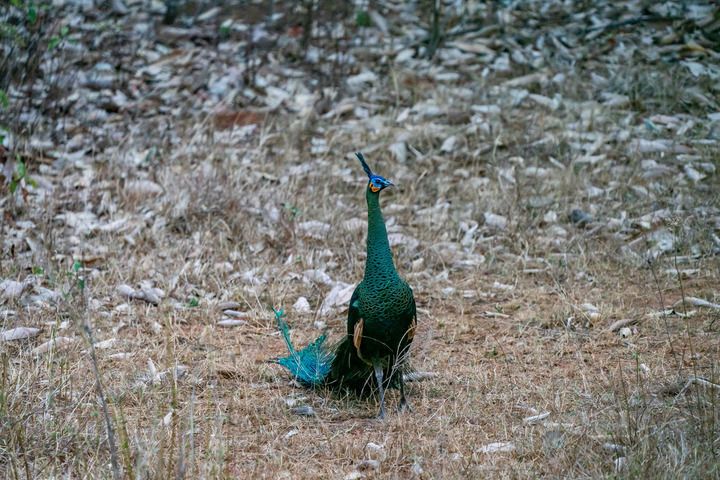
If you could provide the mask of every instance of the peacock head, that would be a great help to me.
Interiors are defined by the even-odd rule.
[[[362,166],[369,179],[368,188],[374,193],[378,193],[385,188],[395,185],[390,181],[381,176],[377,175],[372,172],[370,168],[367,164],[362,153],[356,151],[356,156],[361,163]]]

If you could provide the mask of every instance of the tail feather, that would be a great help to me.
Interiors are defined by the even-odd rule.
[[[291,355],[297,353],[293,345],[290,337],[289,326],[284,319],[285,314],[283,309],[278,310],[272,309],[275,315],[277,324],[286,344],[287,349]]]
[[[310,386],[317,386],[326,383],[335,355],[334,351],[325,346],[326,335],[322,335],[305,347],[300,350],[295,349],[290,338],[289,326],[285,320],[283,310],[274,310],[278,327],[284,339],[290,355],[273,360],[283,366],[301,383]]]
[[[335,358],[332,365],[330,376],[332,383],[340,387],[361,392],[365,390],[369,391],[373,380],[373,371],[372,367],[364,362],[358,357],[357,352],[350,335],[346,335],[338,344],[335,349]]]
[[[327,383],[331,383],[337,387],[354,391],[362,395],[371,393],[377,388],[377,384],[372,366],[362,360],[358,355],[351,336],[347,335],[335,346],[335,356]],[[406,352],[401,352],[399,356],[389,359],[384,368],[384,377],[387,382],[387,387],[398,388],[401,375],[409,371]]]
[[[322,335],[300,350],[295,349],[290,337],[290,328],[284,318],[284,310],[274,310],[278,328],[285,341],[289,354],[271,361],[286,368],[295,378],[299,382],[307,386],[327,385],[337,388],[352,390],[360,394],[369,394],[377,388],[372,366],[360,359],[353,344],[351,336],[347,335],[335,345],[331,346],[326,345],[326,334]],[[403,351],[383,368],[389,387],[396,388],[403,373],[407,373],[409,369],[406,360],[406,351]]]

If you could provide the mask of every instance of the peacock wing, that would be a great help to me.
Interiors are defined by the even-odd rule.
[[[347,329],[347,333],[349,336],[353,336],[355,332],[356,325],[362,320],[362,315],[360,309],[359,295],[359,291],[361,287],[361,282],[355,289],[351,297],[349,304],[348,312]]]
[[[406,350],[413,339],[416,331],[417,321],[417,312],[416,305],[412,289],[404,282],[405,289],[405,294],[408,301],[404,302],[406,306],[398,318],[407,326],[407,330],[401,342],[400,348],[401,352]]]

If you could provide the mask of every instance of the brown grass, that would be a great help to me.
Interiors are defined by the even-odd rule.
[[[718,384],[718,310],[687,306],[666,317],[651,315],[690,295],[719,303],[720,267],[711,236],[718,231],[711,219],[719,209],[717,173],[705,180],[704,190],[674,176],[648,180],[642,177],[641,156],[618,144],[599,167],[580,163],[563,136],[567,124],[581,120],[573,109],[552,116],[536,105],[502,113],[490,133],[460,134],[466,149],[445,155],[438,150],[444,139],[426,124],[411,129],[409,143],[424,155],[399,163],[385,151],[403,129],[391,123],[376,131],[341,119],[269,114],[255,132],[239,141],[228,136],[246,123],[245,114],[232,113],[186,127],[183,144],[160,144],[150,162],[128,168],[123,149],[92,166],[94,180],[77,186],[84,172],[72,166],[46,177],[57,189],[44,201],[3,196],[0,208],[6,219],[0,277],[23,280],[32,267],[43,267],[38,283],[63,294],[56,303],[28,304],[23,299],[1,306],[16,313],[0,318],[0,331],[18,326],[43,326],[37,339],[0,344],[0,469],[6,478],[106,478],[112,476],[107,432],[82,326],[88,322],[96,341],[117,338],[113,348],[97,351],[97,365],[108,402],[123,476],[140,478],[342,478],[356,471],[369,478],[719,478],[720,389],[684,384],[697,375]],[[325,321],[333,340],[344,330],[344,311],[325,318],[293,313],[289,306],[305,295],[316,313],[330,287],[302,280],[302,271],[320,268],[337,281],[358,282],[364,269],[364,230],[347,230],[344,220],[365,217],[363,173],[348,153],[370,146],[365,154],[374,168],[400,186],[382,197],[389,229],[417,239],[420,247],[394,246],[397,267],[413,287],[421,314],[411,362],[416,370],[435,372],[437,377],[408,387],[413,411],[376,420],[377,402],[297,387],[285,371],[265,361],[283,353],[284,346],[275,329],[271,307],[285,307],[298,345],[319,335],[315,320]],[[630,220],[675,203],[682,196],[683,213],[652,225],[653,231],[665,227],[680,239],[676,249],[650,264],[639,262],[623,248],[631,244],[608,229],[578,228],[566,218],[572,208],[582,208],[604,223],[625,213]],[[87,207],[105,224],[126,217],[129,224],[116,231],[79,232],[55,216]],[[145,281],[164,290],[166,296],[159,306],[121,299],[115,286]],[[228,330],[216,326],[221,301],[238,301],[248,323]],[[77,339],[69,348],[34,357],[31,349],[59,334]],[[330,223],[330,232],[322,238],[305,237],[297,225],[310,219]],[[149,177],[164,188],[158,195],[128,190],[129,180]],[[21,220],[32,220],[35,249],[11,238]],[[592,128],[609,133],[623,114],[602,109]],[[499,231],[482,224],[486,210],[508,217],[508,228]],[[628,339],[606,328],[619,318],[636,320]],[[512,452],[484,453],[484,445],[512,441]],[[330,145],[328,153],[310,154],[311,139],[321,137]],[[623,85],[637,102],[653,92],[636,85]],[[643,185],[659,192],[656,199],[643,199],[630,186]],[[460,245],[470,221],[481,223],[470,244]],[[317,416],[307,418],[291,412],[294,405],[311,405]],[[586,198],[588,183],[609,190],[599,199]],[[542,180],[526,174],[528,165],[549,169]],[[146,382],[150,362],[165,379]],[[680,281],[673,270],[694,268],[698,272]],[[516,184],[507,183],[501,171],[515,168]],[[146,145],[149,140],[140,133],[124,143]],[[699,252],[704,254],[687,265],[675,261]],[[707,151],[702,159],[718,165],[717,152]],[[582,303],[597,305],[600,315],[590,316]],[[534,424],[523,419],[545,412],[550,415]],[[552,209],[559,219],[548,224],[543,216]],[[389,105],[383,113],[394,119],[399,112]],[[74,259],[84,259],[80,271],[72,272]],[[186,373],[173,375],[179,365],[188,367]],[[547,132],[558,137],[539,144]],[[631,247],[644,252],[642,241]],[[413,72],[402,73],[411,84]]]
[[[269,306],[290,306],[298,295],[306,295],[317,308],[326,288],[293,280],[289,273],[322,267],[334,278],[356,282],[364,268],[361,235],[343,231],[342,219],[363,216],[362,179],[354,168],[351,187],[316,173],[284,183],[251,179],[260,171],[280,176],[286,168],[281,160],[251,169],[226,165],[226,175],[194,173],[195,182],[182,181],[169,166],[157,169],[170,198],[184,190],[192,200],[183,215],[172,214],[173,200],[155,214],[170,221],[160,234],[148,225],[131,246],[108,234],[87,240],[111,246],[106,259],[86,271],[89,309],[82,309],[82,296],[63,275],[69,268],[68,260],[52,263],[43,281],[70,292],[55,309],[24,310],[5,324],[46,325],[41,338],[50,338],[64,319],[72,319],[71,333],[84,314],[90,318],[97,339],[118,338],[114,352],[131,352],[128,360],[111,360],[101,353],[98,366],[107,390],[126,473],[166,479],[182,468],[188,477],[336,478],[364,466],[363,460],[378,459],[379,468],[366,467],[362,474],[403,478],[418,475],[436,478],[487,477],[612,477],[615,457],[628,457],[625,473],[634,477],[686,475],[699,478],[717,475],[717,390],[679,390],[692,374],[717,379],[717,315],[700,309],[691,319],[647,317],[662,306],[683,298],[679,283],[662,273],[656,286],[650,268],[628,268],[617,261],[616,244],[585,239],[579,231],[568,256],[531,260],[542,249],[524,226],[526,214],[516,205],[504,210],[516,223],[512,230],[478,246],[488,260],[478,268],[450,268],[435,245],[455,229],[417,225],[412,212],[435,202],[423,192],[442,190],[449,176],[430,175],[385,197],[384,205],[409,206],[389,217],[422,242],[415,255],[397,247],[397,264],[413,286],[422,313],[412,362],[417,369],[437,372],[437,378],[410,386],[413,414],[393,414],[384,423],[375,419],[376,403],[293,386],[285,371],[262,362],[284,351],[275,331]],[[71,349],[36,358],[27,353],[32,345],[6,345],[2,354],[2,460],[9,478],[59,475],[104,476],[108,474],[108,446],[85,343],[79,340]],[[117,312],[114,285],[150,278],[179,302],[200,298],[197,309],[130,303],[128,312]],[[236,300],[250,313],[248,324],[228,331],[214,326],[219,300]],[[700,274],[682,285],[686,294],[709,295],[719,280],[716,259],[699,260]],[[299,239],[286,201],[299,209],[298,219],[323,219],[334,225],[326,240]],[[138,388],[135,377],[146,370],[149,359],[162,371],[179,364],[190,367],[184,378]],[[639,331],[626,341],[605,329],[613,319],[637,318]],[[310,316],[289,315],[299,344],[318,335]],[[125,197],[119,208],[130,214],[156,208],[153,200]],[[516,445],[513,453],[480,453],[483,444],[508,441]],[[291,414],[289,402],[311,405],[318,415],[310,419]],[[600,319],[587,319],[577,305],[592,302],[603,312]],[[233,274],[253,269],[261,280],[254,286]],[[334,336],[344,329],[341,311],[327,323]],[[539,425],[527,425],[522,419],[543,411],[551,414]],[[282,220],[272,223],[264,210],[269,203],[279,210]],[[608,442],[624,446],[623,455],[603,448]],[[492,289],[494,281],[514,285],[511,291]],[[382,173],[394,169],[389,162],[373,162]],[[483,201],[495,206],[496,199],[489,192],[480,194]],[[413,259],[424,258],[424,268],[412,272]],[[350,160],[338,158],[337,168],[356,167]],[[259,241],[265,248],[255,255],[247,248]],[[368,449],[369,441],[384,447],[381,453]],[[457,197],[469,192],[455,182]],[[671,257],[653,268],[670,267]],[[522,273],[530,267],[542,267],[538,273]],[[232,272],[216,267],[229,261]]]

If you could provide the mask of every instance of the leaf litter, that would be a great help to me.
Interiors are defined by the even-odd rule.
[[[18,167],[15,153],[25,158],[32,181],[21,180],[22,194],[0,196],[2,340],[39,342],[32,352],[74,354],[81,340],[24,325],[46,325],[48,313],[61,317],[80,305],[71,264],[79,260],[95,328],[113,336],[95,347],[111,352],[119,341],[126,352],[108,353],[107,359],[124,361],[117,378],[142,369],[137,385],[161,387],[182,376],[178,368],[137,367],[169,330],[184,364],[201,371],[207,356],[223,355],[222,362],[236,362],[243,387],[276,378],[257,365],[281,349],[267,315],[269,305],[292,304],[299,335],[313,335],[317,324],[344,333],[343,316],[355,284],[362,276],[365,218],[361,176],[346,155],[361,148],[398,187],[382,199],[392,246],[420,301],[419,371],[407,373],[407,380],[426,380],[413,393],[436,383],[466,404],[490,397],[480,410],[498,409],[503,388],[477,373],[507,368],[529,374],[548,359],[535,357],[528,344],[536,340],[557,359],[575,334],[596,347],[605,332],[630,338],[642,352],[656,321],[705,319],[711,326],[720,301],[715,268],[720,249],[717,160],[720,125],[717,6],[710,2],[654,4],[639,17],[637,1],[597,2],[590,6],[552,1],[444,4],[444,38],[433,48],[426,11],[392,2],[374,3],[369,27],[358,28],[352,11],[324,31],[319,18],[306,46],[291,20],[302,11],[283,7],[266,16],[238,15],[221,6],[192,5],[196,12],[173,12],[171,3],[114,0],[109,16],[88,2],[53,1],[53,15],[62,25],[82,25],[42,59],[36,85],[12,85],[11,93],[13,124],[36,132],[29,139],[9,131],[2,144],[2,185],[9,184]],[[472,440],[456,445],[460,458],[524,448],[522,437],[495,443],[470,419],[457,419],[453,425],[473,424]],[[418,457],[392,467],[403,474],[459,475]],[[656,271],[665,286],[687,281],[687,294],[657,301],[649,286]],[[454,389],[467,378],[488,387],[471,400]],[[494,410],[512,436],[521,437],[514,415]],[[571,332],[562,324],[573,315],[595,320]],[[592,360],[571,374],[585,379],[601,354],[593,353]],[[462,356],[483,365],[471,372],[454,360]],[[332,408],[310,407],[316,418],[334,415]],[[440,406],[420,404],[429,423]],[[702,336],[709,359],[718,342]],[[331,474],[323,456],[315,475]],[[597,476],[613,474],[612,465],[591,471]],[[603,279],[612,268],[620,272],[616,282]],[[62,92],[51,101],[37,92]],[[385,460],[364,470],[386,470]],[[238,464],[256,455],[240,452]],[[635,291],[637,274],[646,282]],[[613,268],[593,264],[600,257]],[[74,74],[56,69],[64,63]],[[273,417],[272,409],[255,416]],[[173,409],[165,425],[181,410]]]

